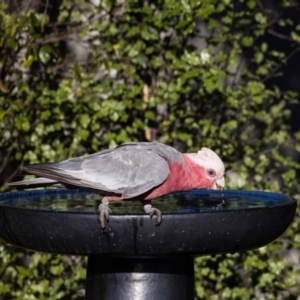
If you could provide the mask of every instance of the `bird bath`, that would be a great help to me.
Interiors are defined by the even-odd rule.
[[[153,201],[154,206],[163,212],[163,220],[160,226],[156,225],[155,219],[144,213],[140,202],[126,201],[111,203],[112,213],[105,229],[101,230],[97,208],[101,200],[99,195],[75,190],[50,189],[32,191],[12,192],[0,194],[0,235],[7,243],[31,250],[51,253],[88,255],[86,290],[86,300],[101,299],[130,299],[183,300],[194,299],[194,279],[193,256],[238,252],[261,247],[275,240],[285,231],[292,221],[296,210],[296,202],[293,198],[276,193],[241,191],[225,191],[195,190],[189,192],[167,195]],[[218,206],[222,201],[223,194],[225,203],[222,207]]]

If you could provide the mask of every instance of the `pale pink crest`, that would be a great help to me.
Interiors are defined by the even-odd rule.
[[[214,169],[216,171],[217,177],[223,176],[225,172],[225,167],[223,162],[219,156],[212,150],[208,148],[204,147],[199,151],[198,151],[197,155],[201,161],[201,165],[207,169],[210,168]]]
[[[194,162],[203,167],[207,170],[209,169],[213,169],[216,173],[216,177],[219,178],[223,177],[225,172],[225,167],[223,162],[219,156],[212,150],[208,148],[204,147],[201,150],[196,153],[193,153],[189,154],[190,160],[191,158]]]

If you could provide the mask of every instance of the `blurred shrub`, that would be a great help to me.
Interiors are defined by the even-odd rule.
[[[290,126],[291,105],[297,102],[297,95],[272,84],[271,79],[280,75],[280,67],[299,50],[300,28],[281,14],[270,20],[261,3],[253,0],[239,1],[192,0],[188,1],[163,0],[151,1],[84,1],[56,0],[45,6],[29,7],[7,13],[7,5],[0,1],[0,167],[2,184],[12,179],[24,163],[46,162],[94,152],[129,141],[157,140],[174,146],[181,150],[194,151],[205,145],[213,149],[226,161],[229,188],[258,189],[279,191],[299,197],[299,189],[296,177],[299,166],[296,160],[299,149],[299,133],[291,133]],[[196,281],[196,292],[199,299],[295,299],[300,292],[297,271],[299,264],[291,260],[291,253],[297,253],[300,246],[299,220],[298,215],[295,222],[282,238],[270,245],[255,251],[223,256],[197,258],[195,263]],[[0,253],[3,262],[0,267],[0,299],[78,299],[83,297],[85,258],[54,256],[27,252],[1,246]],[[276,25],[288,28],[291,53],[287,55],[270,48],[263,36]],[[283,1],[282,10],[293,9],[289,1]]]

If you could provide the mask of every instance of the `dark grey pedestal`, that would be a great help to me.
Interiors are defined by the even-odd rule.
[[[89,300],[99,299],[104,300],[125,300],[123,299],[132,300],[148,299],[163,300],[194,300],[194,261],[193,257],[170,258],[134,258],[136,259],[112,258],[104,257],[103,256],[89,256],[87,273],[86,294],[86,299]]]

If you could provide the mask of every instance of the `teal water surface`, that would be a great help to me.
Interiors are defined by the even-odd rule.
[[[261,208],[282,205],[294,201],[293,198],[282,194],[257,191],[238,191],[228,190],[224,191],[200,190],[193,190],[188,192],[183,192],[166,195],[152,201],[153,206],[165,213],[193,213],[216,210],[231,210]],[[50,189],[10,192],[0,194],[0,206],[8,206],[17,208],[39,210],[76,212],[89,213],[97,211],[98,206],[101,202],[102,196],[88,192],[76,190],[60,189],[54,189]],[[110,203],[110,207],[114,214],[135,214],[144,213],[143,207],[139,201],[127,200],[125,201],[115,201]],[[222,201],[224,199],[225,204],[221,205]]]

